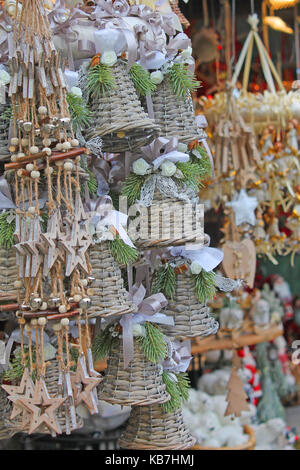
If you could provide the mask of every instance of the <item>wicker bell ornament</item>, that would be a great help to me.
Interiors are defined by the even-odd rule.
[[[119,337],[119,341],[114,341],[109,356],[107,367],[103,381],[98,385],[98,398],[112,404],[117,404],[125,406],[142,406],[146,408],[150,405],[154,404],[167,402],[169,399],[169,395],[166,391],[166,387],[162,380],[162,367],[147,360],[142,350],[134,338],[134,358],[125,369],[124,367],[123,346],[122,337]]]
[[[87,133],[87,140],[100,136],[102,139],[102,150],[105,152],[111,152],[116,153],[130,151],[137,149],[153,140],[159,134],[159,125],[149,118],[142,106],[130,77],[128,73],[126,64],[119,60],[110,69],[115,81],[115,87],[109,89],[105,94],[99,94],[97,98],[90,98],[90,106],[94,116],[94,124]]]
[[[195,440],[190,434],[184,422],[181,408],[173,412],[168,412],[164,411],[163,407],[158,404],[154,404],[149,406],[134,407],[129,418],[126,428],[119,441],[120,448],[127,449],[152,450],[183,450],[191,448],[195,444]]]

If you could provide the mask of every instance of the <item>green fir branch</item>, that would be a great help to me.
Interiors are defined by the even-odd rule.
[[[132,173],[130,174],[129,174],[124,183],[122,194],[123,196],[127,197],[127,199],[129,206],[133,205],[138,200],[140,196],[141,188],[147,176],[143,175],[139,175]]]
[[[176,276],[173,268],[171,264],[167,263],[156,271],[153,276],[151,290],[153,294],[160,292],[164,294],[167,298],[172,299],[175,293],[176,281]]]
[[[149,361],[156,364],[164,359],[166,355],[167,350],[164,335],[157,325],[147,322],[144,324],[146,333],[145,336],[140,336],[136,338],[143,350],[144,354]]]
[[[13,246],[14,242],[15,223],[15,219],[14,217],[10,223],[6,220],[11,213],[12,212],[3,211],[0,215],[0,246],[3,248],[9,249]]]
[[[111,197],[114,209],[117,210],[119,210],[119,194],[116,192],[112,190],[110,190],[108,194]]]
[[[198,300],[202,303],[204,303],[209,300],[212,300],[216,293],[215,280],[216,274],[212,271],[208,272],[202,269],[202,270],[199,274],[193,275],[194,281],[195,293]]]
[[[190,386],[190,382],[186,373],[171,374],[170,372],[164,371],[162,375],[162,379],[166,386],[166,390],[170,396],[170,400],[162,405],[166,412],[170,412],[175,411],[182,406],[183,401],[187,400],[189,395],[188,391]]]
[[[150,73],[146,70],[140,65],[136,63],[135,62],[130,69],[130,76],[137,91],[141,96],[145,96],[150,94],[156,90],[156,85],[151,81],[150,77]]]
[[[114,240],[110,241],[110,246],[111,252],[115,260],[121,265],[127,265],[132,263],[138,259],[139,255],[139,253],[137,249],[127,245],[118,235]]]
[[[5,108],[3,112],[0,116],[0,120],[5,121],[10,121],[10,120],[12,116],[12,106],[9,106],[5,107]]]
[[[192,74],[184,64],[176,63],[168,70],[167,74],[171,82],[174,93],[179,97],[185,97],[190,93],[188,92],[196,91],[199,86],[200,86],[200,82],[196,80],[195,76]]]
[[[90,95],[94,98],[98,98],[101,96],[105,96],[108,92],[116,87],[116,82],[112,72],[111,67],[110,67],[101,63],[89,68],[88,73],[88,91]]]
[[[69,92],[66,97],[68,105],[74,131],[81,130],[91,125],[92,114],[88,107],[83,98],[74,94]]]
[[[95,338],[92,345],[92,353],[94,360],[101,360],[105,358],[109,355],[114,339],[110,330],[111,325],[108,325],[105,329],[98,334]]]
[[[24,367],[22,363],[22,356],[20,348],[18,348],[14,351],[14,355],[10,363],[9,367],[3,374],[3,379],[9,381],[18,381],[21,379],[24,372]],[[24,346],[25,358],[25,367],[30,367],[29,350],[28,346]],[[33,363],[36,359],[35,351],[33,349],[32,354]],[[33,371],[32,377],[34,381],[36,376],[36,371]]]

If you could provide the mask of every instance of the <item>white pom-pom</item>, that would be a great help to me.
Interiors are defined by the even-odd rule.
[[[57,143],[56,145],[56,149],[59,151],[63,150],[62,149],[62,143]]]
[[[67,141],[65,142],[63,142],[62,146],[62,150],[65,150],[66,151],[70,149],[71,147],[71,143]]]
[[[47,168],[45,169],[45,173],[46,175],[50,174],[50,176],[53,172],[54,171],[52,167]]]
[[[26,166],[26,170],[29,172],[32,172],[34,169],[34,165],[32,163],[28,163]]]
[[[34,206],[30,206],[29,208],[28,206],[28,211],[30,214],[34,214],[35,212],[35,207]]]
[[[64,169],[68,171],[71,171],[73,168],[73,163],[71,162],[65,162],[64,165]]]
[[[88,283],[87,279],[82,279],[81,281],[81,285],[84,287],[85,287],[89,284]]]
[[[44,326],[45,325],[47,321],[45,317],[42,317],[38,318],[38,323],[40,326]]]
[[[17,158],[19,159],[24,157],[26,155],[22,152],[20,152],[17,154]]]
[[[67,309],[65,305],[60,305],[58,309],[59,311],[59,313],[66,313],[67,311]]]
[[[48,306],[46,302],[43,302],[40,308],[42,309],[40,310],[46,310]]]
[[[49,147],[51,144],[51,139],[47,138],[44,138],[42,142],[44,143],[42,144],[46,147]]]
[[[57,167],[60,167],[64,165],[64,161],[60,160],[58,161],[56,161],[55,164]]]
[[[38,179],[40,176],[40,172],[35,170],[31,172],[30,175],[33,179]]]
[[[19,288],[21,288],[23,284],[21,280],[16,280],[14,283],[14,287],[18,289]]]
[[[11,145],[15,145],[14,146],[19,144],[19,139],[16,137],[12,137],[10,141]]]
[[[39,114],[42,115],[47,115],[48,113],[48,111],[46,107],[44,106],[39,106],[38,111]]]
[[[78,301],[79,303],[82,297],[80,294],[75,294],[74,297],[74,302],[78,303]]]
[[[22,138],[21,141],[22,146],[24,147],[28,147],[29,143],[29,139],[25,138]]]
[[[47,152],[46,153],[49,157],[52,153],[52,150],[48,147],[46,147],[42,149],[43,152]]]
[[[11,160],[12,162],[16,162],[17,160],[17,156],[18,155],[15,154],[11,155]]]
[[[67,318],[63,318],[61,321],[61,325],[64,326],[68,326],[69,324],[69,319]]]
[[[30,153],[32,154],[36,154],[40,151],[39,150],[37,146],[31,146],[29,150]]]
[[[79,146],[79,142],[78,139],[72,139],[71,142],[71,146],[74,147],[78,147]]]

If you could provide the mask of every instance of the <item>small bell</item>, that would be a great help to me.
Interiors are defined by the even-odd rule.
[[[49,298],[47,303],[48,303],[49,308],[57,308],[60,304],[60,298],[58,297],[51,297]]]
[[[24,122],[23,127],[24,131],[27,133],[31,132],[32,128],[32,122],[28,121],[26,122]]]
[[[40,309],[42,305],[43,301],[40,297],[38,297],[33,294],[30,299],[30,306],[33,311],[36,311]]]

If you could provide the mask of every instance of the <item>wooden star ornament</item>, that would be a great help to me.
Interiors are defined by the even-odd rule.
[[[21,397],[16,401],[16,404],[21,406],[29,411],[31,415],[28,433],[31,434],[44,424],[48,428],[52,435],[61,434],[62,432],[61,428],[57,420],[56,412],[66,399],[67,398],[51,398],[47,390],[46,384],[42,378],[39,378],[35,384],[33,398]]]
[[[80,355],[78,359],[76,373],[72,379],[74,392],[75,403],[77,407],[82,401],[87,407],[92,415],[98,413],[98,401],[97,397],[96,390],[97,385],[101,382],[101,378],[91,377],[88,374],[84,355]]]
[[[29,415],[28,411],[21,406],[16,404],[17,400],[21,397],[32,398],[34,394],[34,385],[29,372],[28,368],[25,368],[21,381],[20,386],[6,385],[2,385],[2,387],[8,394],[8,398],[13,404],[12,412],[9,419],[13,420],[22,413],[22,429],[28,424],[29,420]]]

